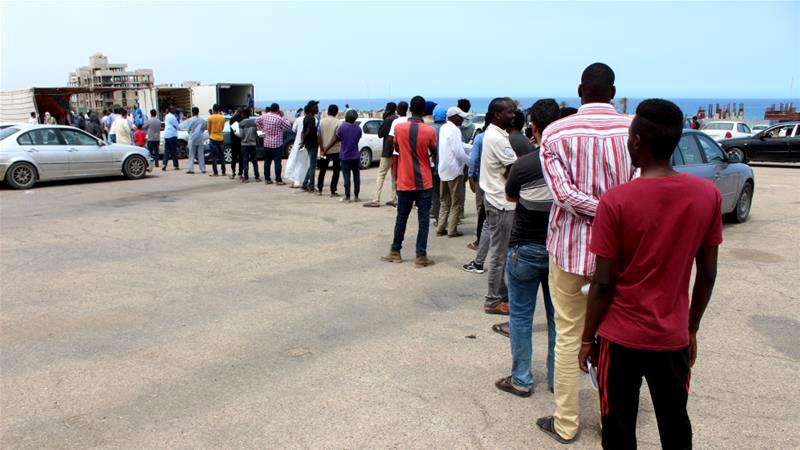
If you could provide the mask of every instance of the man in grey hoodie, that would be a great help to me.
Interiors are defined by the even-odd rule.
[[[256,182],[261,182],[257,161],[256,149],[257,139],[257,133],[256,120],[251,117],[251,110],[245,107],[242,111],[242,118],[239,123],[242,151],[242,160],[243,174],[242,183],[249,183],[249,170],[248,163],[252,162]]]

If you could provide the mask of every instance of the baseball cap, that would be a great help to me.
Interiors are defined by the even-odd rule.
[[[456,106],[454,106],[447,109],[447,117],[449,118],[454,116],[458,116],[462,118],[466,118],[469,116],[465,112]]]

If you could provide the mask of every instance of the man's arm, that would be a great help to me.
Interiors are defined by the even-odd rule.
[[[594,346],[594,339],[599,326],[605,316],[612,301],[614,292],[615,282],[613,274],[613,263],[611,259],[597,256],[596,261],[596,267],[589,291],[587,305],[587,310],[584,328],[581,341],[581,346],[579,354],[579,363],[581,371],[588,372],[587,359],[591,354]],[[593,365],[597,364],[596,358],[593,358]]]
[[[597,209],[598,199],[593,196],[580,191],[574,183],[570,172],[557,143],[544,141],[541,153],[544,177],[553,194],[554,202],[577,216],[585,216],[594,217]]]
[[[696,256],[696,276],[692,294],[692,299],[690,308],[689,327],[690,336],[689,357],[689,364],[691,368],[694,365],[697,354],[697,345],[696,334],[699,328],[702,317],[710,300],[717,273],[718,250],[718,246],[703,246],[698,252]]]

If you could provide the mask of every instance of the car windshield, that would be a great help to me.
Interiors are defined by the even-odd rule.
[[[734,123],[710,123],[705,125],[706,126],[702,129],[713,130],[733,130]]]
[[[6,127],[1,130],[0,131],[0,141],[1,141],[17,132],[19,130],[18,128],[10,127]]]

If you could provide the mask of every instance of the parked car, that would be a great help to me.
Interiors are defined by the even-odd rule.
[[[757,124],[751,127],[751,131],[755,134],[766,129],[770,127],[770,125],[768,124]]]
[[[746,123],[738,121],[713,121],[703,125],[701,131],[705,133],[717,141],[724,139],[752,136],[752,132],[750,128]]]
[[[360,166],[361,170],[367,169],[374,163],[380,162],[383,145],[383,139],[378,137],[378,131],[383,121],[382,119],[360,118],[356,122],[362,128],[362,136],[359,141],[360,157]]]
[[[0,130],[0,179],[4,180],[10,187],[18,189],[31,189],[38,181],[44,181],[75,178],[122,175],[130,179],[142,178],[152,170],[154,163],[147,149],[130,145],[110,144],[74,127],[55,125],[19,125],[6,126]]]
[[[684,130],[678,145],[672,156],[672,165],[676,171],[702,177],[715,183],[722,195],[722,211],[729,220],[739,223],[746,221],[749,216],[754,192],[754,176],[752,168],[742,163],[736,154],[726,154],[719,144],[702,132],[691,130]]]
[[[800,122],[786,122],[768,128],[750,137],[723,140],[719,143],[729,155],[736,155],[742,162],[755,161],[788,162],[800,162]]]

